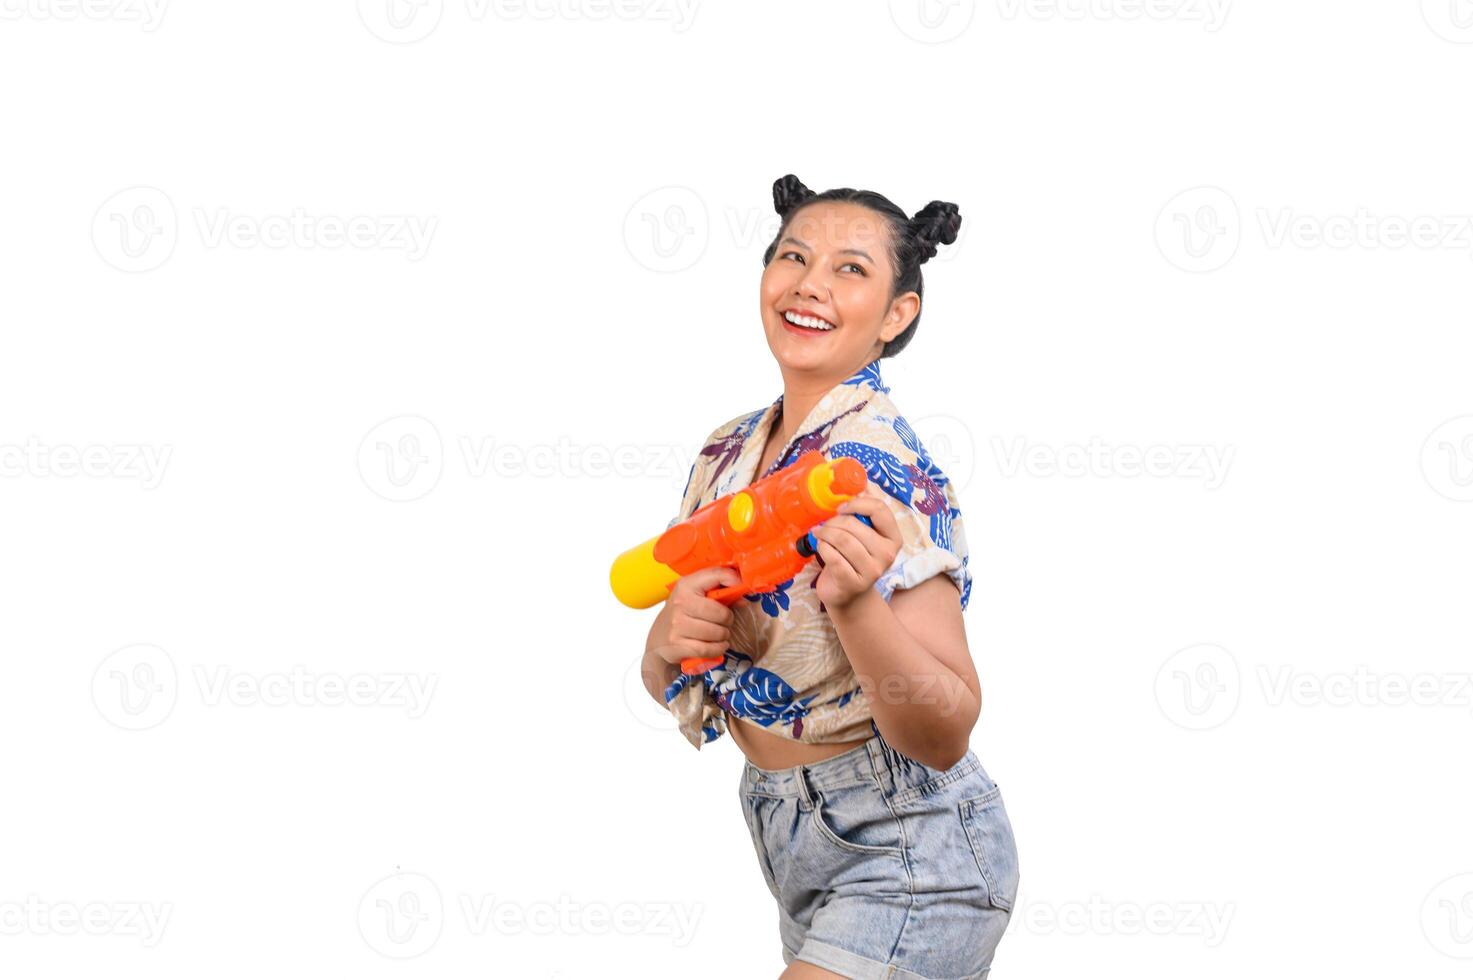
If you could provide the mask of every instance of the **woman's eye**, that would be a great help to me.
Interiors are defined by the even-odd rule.
[[[865,274],[863,268],[856,263],[849,263],[845,265],[845,268],[853,268],[861,274]]]
[[[796,258],[800,261],[803,261],[800,255],[794,251],[788,251],[783,253],[781,257],[785,257],[792,256]]]

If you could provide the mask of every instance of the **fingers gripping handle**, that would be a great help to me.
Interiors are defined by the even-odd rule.
[[[684,658],[681,662],[681,671],[686,674],[700,674],[724,664],[725,656],[707,657],[698,657]],[[705,594],[707,598],[729,605],[747,593],[747,588],[740,582],[730,586],[719,586],[708,590]]]

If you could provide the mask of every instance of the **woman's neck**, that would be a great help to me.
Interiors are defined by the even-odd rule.
[[[859,365],[830,377],[794,376],[784,372],[784,390],[777,434],[783,446],[795,438],[797,428],[827,393],[869,363],[873,357]]]

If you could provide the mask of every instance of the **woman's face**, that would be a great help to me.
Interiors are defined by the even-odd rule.
[[[889,232],[884,219],[869,208],[850,202],[823,201],[801,207],[791,217],[761,278],[761,313],[768,346],[785,371],[845,376],[879,356],[884,344],[904,331],[919,310],[919,298],[914,291],[889,299],[895,272],[889,256]],[[814,327],[791,323],[789,314],[819,318],[823,322]]]

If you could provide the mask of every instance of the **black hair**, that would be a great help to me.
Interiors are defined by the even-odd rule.
[[[914,291],[922,299],[924,286],[921,265],[934,256],[940,244],[950,245],[956,240],[961,218],[957,204],[933,200],[911,218],[888,198],[876,192],[843,187],[816,193],[810,190],[794,174],[788,174],[773,182],[773,204],[783,223],[763,255],[764,269],[770,262],[793,214],[806,205],[827,200],[851,202],[867,207],[881,216],[889,230],[889,256],[895,272],[889,300],[907,291]],[[904,331],[885,344],[880,357],[890,357],[900,352],[912,339],[919,324],[921,309]]]

